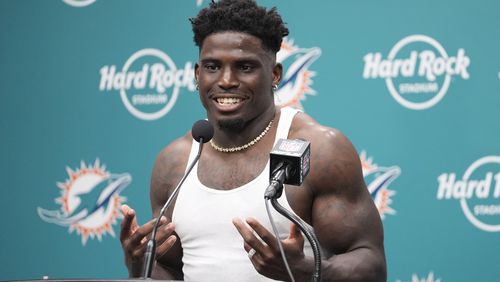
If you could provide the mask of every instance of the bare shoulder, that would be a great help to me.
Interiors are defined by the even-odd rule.
[[[350,140],[340,131],[337,129],[321,125],[311,117],[304,113],[298,113],[294,119],[289,136],[292,138],[301,138],[311,142],[311,170],[306,182],[314,194],[333,193],[341,193],[345,196],[349,196],[350,192],[358,193],[352,189],[358,189],[364,187],[360,160],[357,152]]]
[[[192,142],[192,138],[189,133],[171,143],[163,149],[161,151],[156,158],[151,177],[151,189],[150,194],[153,211],[155,211],[157,207],[163,205],[178,181],[179,181],[183,174],[187,163]]]

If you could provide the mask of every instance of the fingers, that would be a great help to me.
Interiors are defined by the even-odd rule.
[[[244,247],[247,252],[251,249],[255,249],[259,253],[269,252],[268,251],[270,247],[272,251],[278,250],[277,241],[273,234],[272,234],[254,218],[248,218],[245,223],[241,219],[235,218],[237,219],[233,219],[233,223],[242,237],[244,239],[245,243]]]
[[[138,228],[137,229],[130,237],[130,243],[133,247],[134,246],[141,244],[145,244],[147,242],[148,238],[147,236],[151,233],[157,220],[157,218],[153,218],[145,224]],[[160,220],[160,226],[165,224],[167,221],[166,217],[162,216]]]
[[[270,232],[267,228],[262,225],[257,219],[253,218],[248,218],[246,221],[247,223],[255,232],[265,244],[266,245],[270,247],[273,251],[279,250],[277,239],[274,234]]]
[[[137,219],[135,211],[127,205],[121,205],[121,211],[124,217],[121,224],[120,239],[124,247],[132,252],[136,252],[137,250],[131,251],[136,248],[147,243],[148,237],[152,231],[154,226],[157,219],[155,217],[141,227],[139,227],[137,223]],[[160,220],[160,226],[166,223],[167,219],[163,216]]]
[[[247,243],[256,236],[253,235],[252,229],[251,231],[242,220],[238,218],[234,218],[232,221],[237,230],[240,234],[242,237],[244,241],[244,249],[248,252],[251,248],[257,249]]]
[[[137,222],[136,218],[135,211],[132,209],[127,205],[122,205],[121,207],[121,211],[123,215],[123,219],[121,223],[120,239],[122,242],[126,239],[129,238],[132,233],[134,233],[137,228]]]
[[[147,243],[150,238],[154,225],[156,221],[156,218],[153,218],[145,224],[137,228],[136,231],[127,238],[122,241],[123,248],[129,255],[132,260],[140,260],[144,255],[146,248]],[[166,224],[168,220],[163,216],[162,216],[158,230],[156,234],[157,252],[159,247],[164,254],[169,248],[169,246],[175,242],[175,240],[164,245],[164,244],[167,239],[173,232],[174,228],[174,224]]]
[[[131,273],[138,273],[142,264],[148,240],[151,236],[157,218],[153,218],[142,226],[138,226],[136,212],[127,205],[122,205],[121,210],[123,217],[121,224],[120,239],[125,257],[125,262]],[[165,216],[161,216],[156,235],[156,251],[157,257],[164,255],[175,243],[177,238],[173,235],[175,227],[174,223],[166,224],[168,221]]]
[[[170,223],[166,225],[161,227],[157,234],[157,246],[158,246],[156,251],[157,257],[161,257],[162,256],[169,250],[170,250],[175,243],[177,239],[176,235],[172,235],[175,229],[175,225],[172,223]]]
[[[252,264],[258,273],[275,279],[276,274],[282,272],[283,264],[276,237],[263,226],[254,218],[249,218],[244,221],[240,219],[233,219],[233,223],[244,240],[244,247]]]

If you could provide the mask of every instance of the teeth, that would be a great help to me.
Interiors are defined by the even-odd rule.
[[[236,104],[242,101],[241,100],[240,98],[217,98],[217,102],[221,105],[227,105]]]

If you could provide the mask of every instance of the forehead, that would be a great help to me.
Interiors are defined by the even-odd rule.
[[[263,48],[261,39],[255,36],[242,32],[226,31],[212,34],[206,37],[200,50],[200,58],[227,56],[234,56],[238,57],[245,56],[253,56],[270,58],[271,52]]]

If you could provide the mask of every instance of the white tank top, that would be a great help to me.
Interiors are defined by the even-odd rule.
[[[256,217],[271,233],[272,230],[265,207],[264,192],[269,184],[269,160],[265,168],[259,176],[242,186],[229,190],[215,190],[204,185],[198,180],[197,164],[186,180],[179,192],[173,212],[172,218],[183,249],[183,272],[185,281],[275,281],[259,274],[254,268],[243,246],[243,240],[232,222],[232,218],[240,218],[244,221],[247,217]],[[290,126],[297,110],[290,108],[282,108],[274,144],[281,138],[287,138]],[[289,233],[290,221],[271,208],[281,240],[287,238]],[[197,153],[199,144],[193,141],[188,163],[194,159]],[[284,192],[279,200],[280,204],[291,211]],[[306,254],[311,253],[309,244],[306,239]]]

